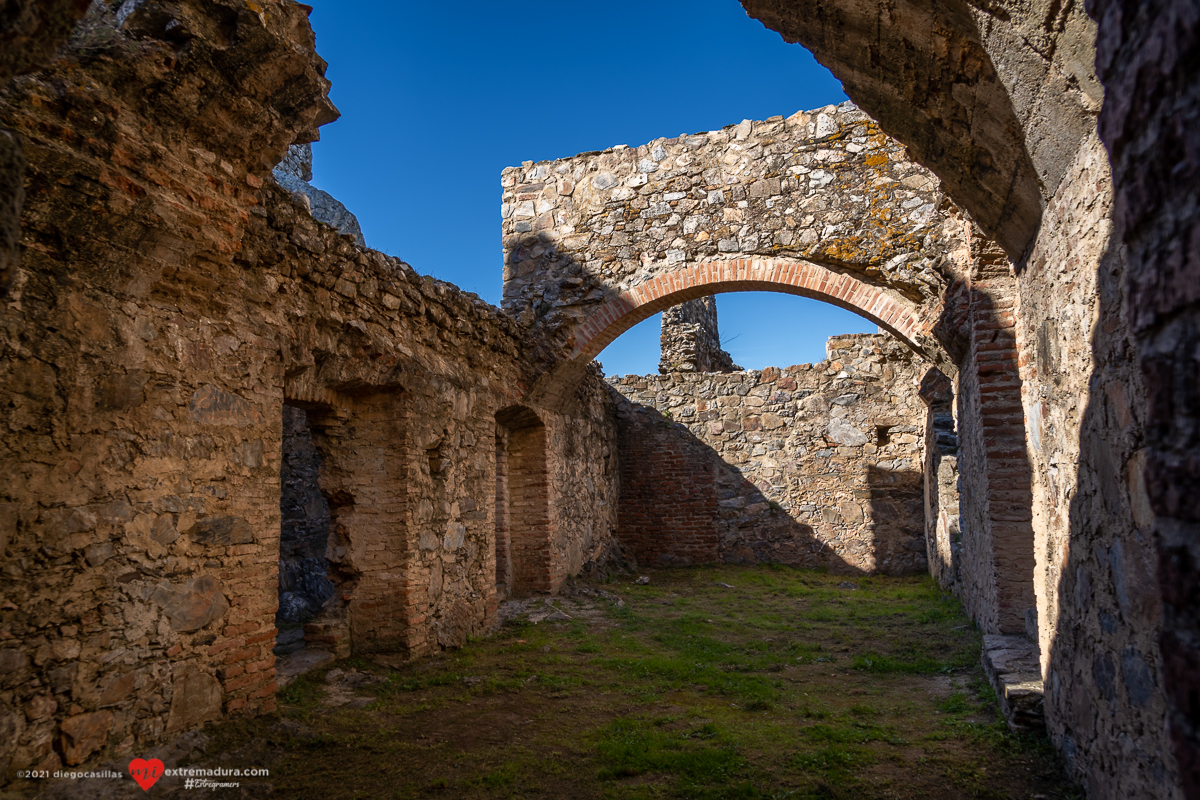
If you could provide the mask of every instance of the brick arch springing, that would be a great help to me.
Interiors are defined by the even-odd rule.
[[[577,326],[571,360],[590,361],[621,334],[650,316],[685,301],[718,293],[745,291],[774,291],[802,296],[833,304],[858,314],[880,325],[921,355],[929,356],[920,341],[922,334],[928,334],[932,323],[924,319],[917,306],[893,294],[843,273],[837,273],[814,263],[790,259],[740,258],[684,264],[673,270],[659,272],[653,280],[625,290],[605,302]]]

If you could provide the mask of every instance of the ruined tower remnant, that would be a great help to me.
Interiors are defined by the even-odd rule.
[[[659,371],[664,374],[675,372],[723,372],[740,371],[740,367],[734,364],[730,355],[722,349],[717,320],[716,297],[711,296],[684,302],[662,312],[660,344],[660,360]]]

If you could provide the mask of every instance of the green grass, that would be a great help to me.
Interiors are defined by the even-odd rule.
[[[974,798],[1075,797],[1045,740],[1012,735],[998,719],[994,699],[978,665],[980,637],[956,603],[927,578],[854,577],[858,590],[839,588],[845,577],[779,567],[704,567],[651,573],[648,586],[618,580],[604,587],[625,599],[624,609],[596,599],[587,618],[576,609],[567,623],[514,623],[460,650],[389,668],[366,659],[338,666],[376,672],[385,680],[362,691],[376,700],[364,710],[323,706],[325,671],[302,677],[279,694],[280,716],[215,727],[209,756],[225,750],[232,760],[263,759],[279,796],[302,798],[691,798],[777,798],[843,800]],[[246,750],[262,740],[276,744],[269,757]]]

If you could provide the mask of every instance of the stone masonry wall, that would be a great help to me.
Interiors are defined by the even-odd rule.
[[[1127,249],[1126,296],[1129,322],[1146,396],[1130,398],[1134,414],[1143,409],[1144,449],[1125,477],[1141,481],[1149,500],[1163,615],[1160,623],[1164,690],[1169,706],[1169,733],[1178,762],[1182,793],[1189,798],[1200,797],[1200,496],[1195,489],[1200,483],[1200,10],[1191,0],[1099,0],[1087,7],[1098,23],[1095,65],[1107,91],[1099,127],[1113,167],[1114,240]]]
[[[1043,654],[1051,734],[1068,758],[1069,764],[1095,798],[1179,797],[1177,769],[1166,741],[1166,710],[1158,639],[1162,624],[1152,531],[1153,515],[1143,476],[1143,382],[1132,359],[1125,289],[1126,253],[1112,242],[1111,168],[1096,134],[1080,150],[1044,217],[1043,231],[1022,267],[1018,312],[1025,416],[1028,421],[1028,455],[1033,475],[1033,517],[1037,543],[1038,636]]]
[[[1041,641],[1050,733],[1092,797],[1171,797],[1200,791],[1196,613],[1195,502],[1195,388],[1195,281],[1196,157],[1196,57],[1200,26],[1194,3],[1106,0],[1088,5],[1048,2],[886,4],[860,0],[744,0],[747,11],[792,41],[802,42],[843,81],[849,95],[943,179],[949,196],[1003,246],[1014,264],[1003,311],[1013,318],[1017,369],[1022,447],[997,450],[1011,469],[1028,471],[1020,491],[1030,526],[1036,611],[1024,628]],[[979,537],[976,552],[1001,567],[991,525],[987,439],[980,368],[959,374],[963,548]],[[969,605],[987,600],[989,569],[962,592]],[[1111,178],[1095,140],[1096,114],[1103,102],[1100,129],[1114,164]],[[1006,399],[998,428],[1016,428]],[[1168,744],[1166,701],[1170,700],[1173,748]],[[1151,599],[1160,582],[1165,609]],[[1171,751],[1184,758],[1180,778]]]
[[[133,14],[85,51],[69,51],[49,72],[20,80],[0,108],[0,118],[25,137],[30,192],[22,221],[24,256],[0,315],[0,403],[6,409],[0,459],[0,551],[5,578],[0,596],[0,773],[138,752],[211,718],[273,709],[284,404],[304,408],[323,463],[317,482],[330,507],[329,561],[338,578],[340,613],[354,649],[425,653],[487,631],[495,616],[495,412],[518,401],[535,359],[531,341],[502,312],[451,286],[418,276],[403,262],[363,248],[319,222],[269,179],[272,163],[331,114],[302,5],[271,3],[265,13],[233,1],[177,4],[163,16]],[[546,411],[551,492],[564,491],[550,563],[555,580],[607,553],[615,524],[612,412],[604,383],[585,375],[567,418]]]
[[[731,355],[721,348],[717,316],[716,297],[711,296],[685,302],[662,312],[660,343],[660,373],[667,374],[673,372],[718,372],[741,371],[740,367],[734,364]]]
[[[956,367],[935,336],[949,255],[958,246],[959,228],[934,176],[918,166],[860,110],[849,103],[709,132],[506,169],[502,174],[505,265],[504,307],[542,335],[561,339],[565,351],[589,360],[601,346],[653,312],[714,292],[753,288],[747,281],[768,282],[776,289],[819,298],[858,311],[906,338],[952,375]],[[790,281],[782,273],[805,264],[820,265],[822,281]],[[761,274],[743,268],[757,258],[772,260]]]
[[[774,562],[851,571],[909,574],[926,571],[922,485],[926,410],[916,391],[927,365],[889,335],[848,335],[828,340],[828,361],[810,365],[723,374],[680,374],[609,379],[619,396],[622,476],[618,536],[642,562],[672,565],[718,560],[735,563]]]

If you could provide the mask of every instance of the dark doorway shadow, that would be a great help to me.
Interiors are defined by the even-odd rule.
[[[313,620],[335,592],[326,555],[331,519],[328,500],[321,494],[319,480],[322,456],[314,443],[307,411],[296,406],[285,404],[282,409],[282,453],[280,473],[280,507],[281,517],[279,575],[279,604],[275,624],[279,631],[275,653],[285,655],[305,647],[303,625]]]

